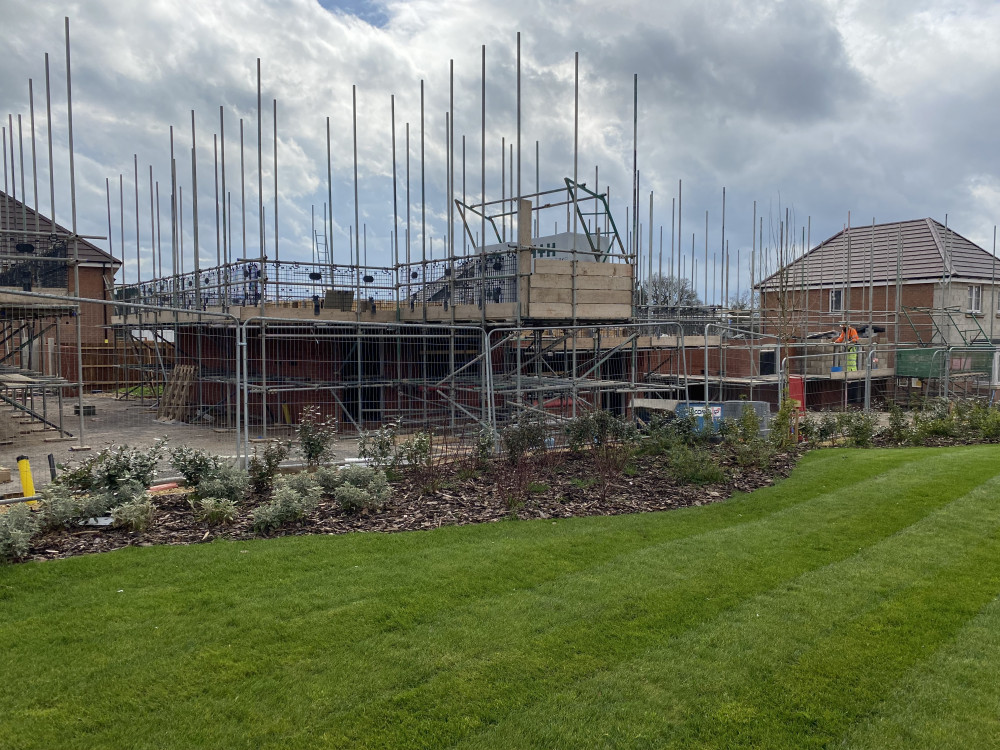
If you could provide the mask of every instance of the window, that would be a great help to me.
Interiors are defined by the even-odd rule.
[[[830,297],[829,312],[839,312],[843,311],[843,289],[834,289],[830,291]]]
[[[973,313],[982,313],[982,285],[968,286],[968,312]]]

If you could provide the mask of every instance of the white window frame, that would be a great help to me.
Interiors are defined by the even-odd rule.
[[[972,314],[982,314],[982,297],[983,285],[968,285],[968,312]]]
[[[843,312],[843,289],[831,289],[829,297],[829,312]]]

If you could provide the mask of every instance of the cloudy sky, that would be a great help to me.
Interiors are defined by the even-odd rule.
[[[411,252],[418,258],[424,246],[440,258],[447,226],[445,113],[449,110],[449,67],[454,60],[455,191],[461,195],[461,141],[466,140],[466,184],[470,203],[480,200],[481,45],[487,45],[486,199],[500,198],[501,138],[510,144],[516,135],[515,39],[522,32],[522,191],[534,190],[537,140],[541,189],[557,188],[573,173],[574,52],[580,55],[579,180],[611,187],[615,219],[624,231],[631,204],[633,74],[638,74],[638,155],[643,251],[648,243],[649,193],[654,197],[654,255],[658,264],[661,225],[666,258],[671,246],[671,202],[683,180],[683,224],[678,241],[690,260],[692,234],[701,264],[707,235],[710,258],[722,249],[722,190],[726,189],[726,237],[734,263],[739,248],[746,282],[754,200],[764,221],[765,244],[773,245],[778,222],[789,210],[796,240],[810,223],[813,244],[841,229],[850,217],[854,225],[933,216],[990,250],[1000,210],[1000,3],[982,0],[784,1],[683,0],[638,2],[362,0],[110,1],[0,0],[6,52],[0,71],[0,115],[11,114],[15,139],[21,114],[29,204],[32,200],[28,80],[33,79],[41,210],[48,214],[44,53],[50,54],[57,221],[69,224],[64,17],[70,17],[79,229],[86,234],[108,235],[106,179],[111,182],[113,252],[121,256],[119,174],[124,192],[126,275],[136,277],[134,157],[139,165],[139,246],[146,267],[151,247],[149,167],[159,185],[164,248],[168,245],[170,129],[173,125],[188,267],[192,250],[191,111],[196,115],[201,263],[213,264],[217,253],[213,137],[220,135],[219,106],[225,111],[226,187],[232,197],[233,256],[258,255],[256,60],[261,59],[264,112],[262,173],[268,255],[273,256],[273,100],[277,100],[279,249],[282,259],[310,259],[313,205],[320,228],[326,194],[326,120],[330,119],[333,171],[333,256],[347,263],[353,223],[352,85],[357,87],[360,218],[371,263],[389,261],[393,218],[390,96],[395,98],[400,246],[405,245],[405,129],[410,131]],[[426,244],[420,236],[420,80],[425,85]],[[244,121],[247,242],[244,251],[240,203],[239,124]],[[565,228],[565,212],[548,212],[542,229]]]

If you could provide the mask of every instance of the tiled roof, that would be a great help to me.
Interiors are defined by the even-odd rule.
[[[35,246],[35,254],[39,256],[51,255],[55,244],[62,242],[71,234],[70,230],[53,222],[42,214],[38,214],[38,229],[43,235],[22,235],[23,229],[34,232],[36,228],[36,212],[30,207],[0,191],[0,256],[18,255],[19,260],[25,257],[16,252],[16,244],[26,242]],[[81,262],[102,263],[120,266],[121,261],[87,240],[80,239],[78,243],[78,252]]]
[[[837,233],[760,283],[757,288],[774,290],[779,284],[781,273],[787,274],[785,284],[792,287],[838,286],[850,282],[855,285],[895,283],[898,274],[902,281],[939,280],[946,276],[967,278],[988,279],[993,277],[995,260],[993,255],[935,220],[926,219],[853,227]],[[996,263],[996,273],[1000,277],[1000,263]]]

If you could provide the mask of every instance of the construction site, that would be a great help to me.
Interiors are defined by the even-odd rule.
[[[347,263],[334,262],[332,186],[310,246],[278,254],[277,196],[272,245],[260,220],[257,247],[247,245],[245,197],[235,220],[227,191],[223,144],[221,213],[216,159],[215,221],[199,220],[196,190],[186,234],[183,190],[174,167],[168,188],[169,218],[160,225],[159,184],[150,179],[148,236],[140,238],[139,166],[135,161],[135,264],[125,258],[125,197],[121,197],[119,254],[114,253],[109,181],[107,237],[78,234],[75,198],[69,227],[39,207],[33,100],[28,159],[21,115],[9,115],[3,131],[4,181],[0,212],[0,464],[20,453],[41,455],[124,440],[137,444],[164,436],[245,458],[256,442],[289,436],[307,406],[336,422],[345,439],[389,423],[465,440],[533,414],[554,423],[597,407],[641,422],[685,410],[721,416],[723,402],[795,400],[802,410],[879,409],[890,399],[905,405],[931,397],[991,397],[997,384],[995,256],[933,218],[850,227],[814,246],[786,214],[766,234],[755,204],[751,247],[731,253],[726,242],[709,256],[706,224],[705,252],[682,252],[680,193],[672,198],[670,250],[654,249],[653,194],[644,226],[636,165],[624,219],[614,213],[610,186],[581,180],[574,151],[573,173],[548,189],[522,190],[520,119],[515,143],[501,145],[503,172],[498,199],[488,199],[484,143],[480,201],[467,198],[465,143],[462,139],[461,190],[456,189],[455,132],[449,132],[447,233],[437,257],[410,211],[409,123],[406,130],[405,226],[394,208],[388,263],[368,264],[367,231],[354,219]],[[203,239],[216,235],[215,263],[209,263]],[[844,322],[857,331],[857,339],[835,341]],[[393,205],[397,199],[395,125],[393,120]],[[49,194],[54,195],[49,111]],[[354,217],[358,209],[356,119]],[[245,181],[241,119],[239,181]],[[235,241],[233,222],[242,223],[242,244]],[[256,219],[267,212],[260,192]]]

